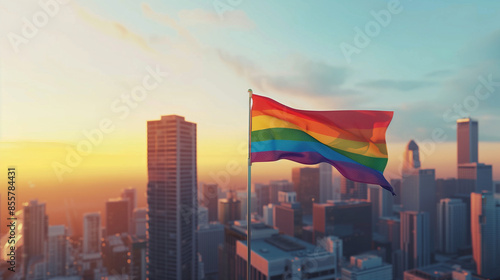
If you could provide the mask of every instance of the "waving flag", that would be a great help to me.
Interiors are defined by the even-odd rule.
[[[388,190],[395,196],[393,189],[383,175],[388,158],[385,136],[386,130],[392,119],[393,111],[371,111],[357,110],[335,111],[309,111],[290,108],[269,98],[253,94],[252,97],[253,103],[251,111],[251,162],[265,162],[286,159],[305,164],[316,164],[323,162],[331,164],[344,176],[353,181],[379,185]]]

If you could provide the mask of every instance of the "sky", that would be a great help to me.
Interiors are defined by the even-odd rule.
[[[145,206],[146,166],[146,121],[158,119],[163,115],[177,114],[198,125],[198,174],[200,182],[215,182],[226,188],[245,187],[248,116],[248,89],[295,108],[312,110],[361,109],[394,111],[394,118],[387,132],[389,159],[386,176],[397,179],[405,145],[411,138],[420,144],[424,168],[436,168],[437,178],[456,177],[456,119],[469,116],[479,121],[479,161],[493,165],[494,180],[500,180],[500,132],[498,124],[500,120],[500,23],[497,16],[500,9],[500,2],[492,1],[250,1],[241,0],[167,1],[16,0],[0,0],[0,166],[18,166],[21,201],[37,197],[48,201],[63,197],[65,202],[50,206],[54,211],[73,207],[99,207],[107,197],[116,196],[123,187],[139,188],[139,204]],[[265,182],[271,179],[289,179],[294,162],[274,162],[253,165],[253,182]]]

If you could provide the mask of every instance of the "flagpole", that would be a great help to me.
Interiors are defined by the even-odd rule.
[[[251,142],[252,120],[251,111],[252,93],[253,93],[251,89],[248,90],[249,96],[249,121],[248,144],[248,167],[247,198],[247,280],[251,280],[251,164],[252,166],[251,157]]]

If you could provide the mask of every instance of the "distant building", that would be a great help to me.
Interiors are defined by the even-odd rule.
[[[202,205],[208,208],[208,221],[210,222],[219,220],[218,219],[218,185],[216,184],[203,184],[202,187]]]
[[[133,214],[133,221],[132,219],[135,228],[134,231],[135,235],[140,238],[146,238],[147,224],[147,215],[148,209],[146,208],[135,208]]]
[[[127,188],[122,190],[121,197],[124,200],[128,200],[129,202],[129,212],[128,216],[129,222],[128,220],[129,226],[129,231],[127,231],[131,234],[135,234],[134,229],[135,231],[135,227],[132,221],[133,213],[134,209],[137,207],[137,193],[135,188]]]
[[[331,253],[321,248],[305,242],[297,238],[284,235],[275,235],[265,238],[253,240],[251,245],[252,249],[251,275],[252,279],[267,279],[271,280],[278,279],[331,279],[335,273],[334,269],[336,261],[333,253]],[[236,277],[232,279],[246,279],[247,267],[247,240],[241,240],[236,242]]]
[[[130,280],[147,280],[147,255],[146,257],[147,249],[147,243],[146,239],[142,238],[137,238],[139,237],[129,235],[127,241],[125,242],[128,247],[129,253],[130,251],[129,258],[129,270]]]
[[[400,249],[400,238],[401,234],[400,229],[401,225],[400,222],[400,218],[396,217],[382,217],[378,219],[379,228],[379,233],[383,238],[391,243],[391,248],[393,252]]]
[[[277,204],[278,202],[278,195],[279,191],[286,191],[284,192],[293,191],[294,189],[294,184],[286,180],[273,180],[275,181],[270,181],[269,186],[269,203]]]
[[[241,201],[237,199],[234,197],[228,197],[230,198],[225,198],[219,199],[218,212],[219,218],[219,222],[222,224],[226,224],[232,221],[239,220],[241,219]]]
[[[427,212],[405,211],[400,213],[401,232],[400,237],[400,246],[402,253],[403,261],[402,266],[403,270],[407,270],[428,265],[430,264],[431,251],[430,240],[429,214]]]
[[[392,265],[383,263],[381,258],[377,256],[373,255],[365,255],[361,255],[351,256],[350,260],[350,264],[342,268],[342,280],[392,280]]]
[[[302,238],[302,215],[303,217],[302,208],[300,203],[296,202],[296,192],[279,192],[279,196],[280,204],[273,207],[273,224],[275,228],[279,229],[280,233],[299,238]]]
[[[368,197],[367,195],[368,200],[372,205],[372,225],[374,231],[378,231],[378,218],[392,216],[393,210],[393,198],[392,194],[388,191],[379,186],[373,185],[368,186]]]
[[[198,221],[197,228],[206,226],[209,223],[208,218],[209,214],[208,208],[203,206],[199,206],[198,209],[198,216],[197,223]]]
[[[298,201],[302,207],[303,212],[306,216],[312,213],[312,206],[314,202],[319,202],[320,189],[320,172],[319,168],[313,168],[309,167],[303,168],[292,168],[292,180],[295,192],[297,193]]]
[[[257,212],[259,215],[263,215],[262,211],[264,206],[270,203],[270,198],[269,200],[270,194],[270,190],[269,186],[270,185],[257,183],[253,185],[253,190],[251,190],[255,193],[256,197],[255,205]]]
[[[478,162],[478,122],[470,118],[466,118],[462,119],[457,119],[457,162],[458,164]]]
[[[103,254],[103,263],[107,270],[110,275],[128,275],[130,271],[129,260],[129,248],[126,243],[128,236],[125,232],[123,235],[110,235],[104,239]]]
[[[23,231],[23,237],[24,241],[23,250],[25,266],[29,269],[26,264],[30,264],[40,263],[35,259],[39,259],[36,257],[41,257],[43,262],[45,251],[45,244],[47,240],[48,232],[48,217],[46,214],[46,207],[45,203],[40,203],[36,200],[25,203],[23,212],[24,216]]]
[[[268,205],[264,205],[263,208],[263,221],[266,225],[273,226],[274,208],[275,205],[270,203]]]
[[[466,215],[466,205],[460,199],[451,199],[447,198],[445,199],[441,199],[437,206],[437,221],[437,247],[439,251],[448,254],[456,254],[460,248],[465,247],[466,241],[466,222],[464,218]]]
[[[130,228],[129,225],[130,220],[129,213],[129,199],[124,199],[118,198],[120,199],[111,199],[106,202],[106,235],[112,235],[124,233],[129,233]]]
[[[83,253],[86,254],[101,253],[101,218],[100,213],[85,213],[83,219]]]
[[[343,257],[343,244],[342,239],[339,238],[335,236],[329,236],[318,240],[317,245],[322,247],[327,251],[331,253],[333,253],[335,259],[334,266],[334,272],[335,270],[334,277],[336,278],[340,278],[341,276],[341,269]]]
[[[481,163],[473,162],[475,163],[463,163],[458,165],[458,193],[468,194],[472,192],[493,191],[492,166]]]
[[[48,233],[47,252],[46,256],[47,266],[47,274],[50,278],[60,276],[66,276],[66,268],[68,260],[67,251],[68,251],[67,244],[67,231],[65,225],[58,225],[56,226],[49,226]]]
[[[318,203],[326,203],[328,199],[329,200],[333,200],[335,197],[334,198],[334,193],[332,175],[332,165],[328,163],[320,163],[319,166],[320,180],[319,184],[320,192],[319,199]]]
[[[371,203],[364,201],[351,200],[347,201],[330,202],[323,204],[314,204],[313,215],[314,241],[331,235],[339,237],[343,240],[343,252],[346,257],[364,252],[371,249],[372,236]]]
[[[211,223],[207,225],[198,229],[198,249],[203,261],[204,267],[204,274],[206,280],[217,279],[218,275],[218,271],[219,267],[217,253],[218,255],[218,247],[224,244],[224,225],[217,223]]]
[[[365,183],[355,182],[346,178],[342,176],[341,179],[340,192],[341,190],[341,200],[358,199],[367,199],[367,186],[369,186]]]

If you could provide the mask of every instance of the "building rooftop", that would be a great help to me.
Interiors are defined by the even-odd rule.
[[[451,275],[452,271],[456,270],[455,269],[449,265],[441,263],[437,263],[439,264],[436,264],[408,271],[406,272],[408,273],[419,276],[423,276],[427,278],[432,279],[429,277],[445,277]]]
[[[268,261],[283,259],[305,258],[310,257],[331,254],[322,248],[293,237],[285,235],[275,235],[264,239],[252,240],[251,247],[252,245],[252,251]],[[237,242],[239,242],[246,246],[246,240]]]

